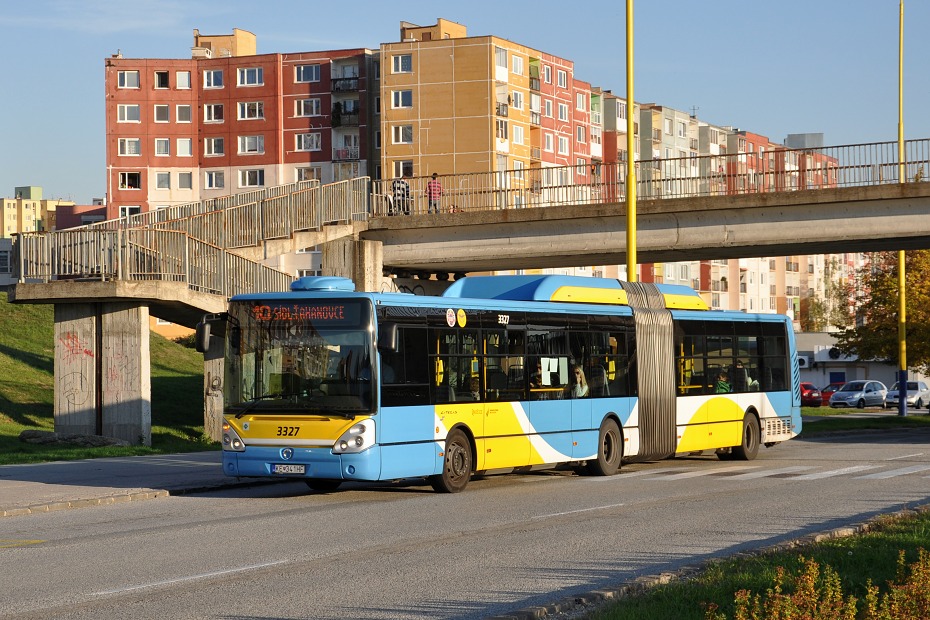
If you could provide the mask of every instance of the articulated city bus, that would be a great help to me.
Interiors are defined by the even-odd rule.
[[[207,316],[198,331],[198,348],[209,347],[209,325],[225,333],[223,468],[228,476],[298,477],[317,490],[335,490],[342,482],[424,478],[439,492],[463,491],[473,475],[563,467],[598,476],[617,474],[623,461],[652,460],[713,450],[722,459],[754,459],[761,445],[769,446],[796,436],[801,430],[799,376],[791,320],[781,315],[710,311],[699,295],[687,287],[568,276],[478,276],[459,279],[440,297],[355,291],[350,279],[310,276],[294,281],[290,292],[240,295],[231,299],[227,313]]]

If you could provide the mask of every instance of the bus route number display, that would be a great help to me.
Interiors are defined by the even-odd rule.
[[[350,323],[357,324],[359,316],[358,306],[354,304],[336,303],[329,304],[295,304],[283,305],[257,304],[251,307],[252,316],[254,320],[264,323],[306,323],[323,324],[327,323],[340,324]]]

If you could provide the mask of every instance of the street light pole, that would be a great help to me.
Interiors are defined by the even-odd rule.
[[[627,95],[627,167],[626,184],[627,226],[626,246],[627,254],[627,282],[637,282],[636,209],[636,187],[634,125],[634,112],[635,108],[633,66],[633,0],[627,0],[626,5],[626,72],[627,81],[626,85]]]
[[[907,416],[907,382],[906,337],[905,253],[900,249],[898,256],[899,313],[898,322],[899,366],[898,381],[899,393],[898,416]],[[899,183],[906,183],[903,107],[903,46],[904,24],[904,0],[899,0],[899,91],[898,95],[899,103],[898,137]]]

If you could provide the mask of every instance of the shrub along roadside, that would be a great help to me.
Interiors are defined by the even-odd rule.
[[[53,360],[54,349],[53,312],[51,305],[11,304],[0,293],[0,331],[4,336],[0,344],[0,464],[26,463],[89,458],[184,452],[218,449],[220,445],[203,436],[203,363],[201,354],[152,333],[150,338],[152,395],[152,447],[138,446],[89,448],[27,444],[19,441],[19,434],[26,429],[54,431],[53,406],[54,393]]]
[[[751,555],[714,561],[691,576],[649,589],[645,593],[602,605],[585,617],[594,620],[730,620],[773,620],[787,618],[826,619],[831,618],[908,619],[929,617],[925,615],[911,615],[912,605],[924,605],[930,595],[930,576],[927,572],[928,559],[920,554],[930,546],[930,507],[924,506],[915,511],[883,516],[859,527],[855,535],[802,544],[790,549],[767,550]],[[869,598],[880,601],[892,592],[901,611],[899,615],[841,615],[837,599],[847,602],[850,595],[856,598],[858,613],[863,614]],[[781,616],[775,612],[779,604],[773,595],[782,570],[781,593],[809,604],[821,615],[784,614],[790,604],[781,599]],[[761,615],[751,613],[756,594],[764,602],[772,601]],[[811,562],[816,563],[821,581],[811,581]],[[824,576],[833,571],[837,577],[835,582],[824,580]],[[870,595],[869,584],[877,587],[877,592]],[[889,588],[891,581],[906,587]]]

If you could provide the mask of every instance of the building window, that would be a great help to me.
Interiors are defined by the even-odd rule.
[[[413,176],[413,160],[401,160],[393,162],[393,178],[401,178],[407,176]]]
[[[221,189],[225,187],[224,171],[207,171],[205,174],[205,189]]]
[[[296,135],[296,151],[321,151],[321,133],[302,133]]]
[[[374,140],[375,144],[374,145],[376,149],[380,149],[382,142],[381,144],[382,135],[380,130],[376,130],[374,136]]]
[[[567,155],[569,152],[569,142],[568,138],[563,136],[559,136],[558,141],[558,153],[561,155]]]
[[[552,67],[548,65],[543,65],[543,72],[544,82],[548,84],[552,84]]]
[[[118,107],[118,122],[122,123],[127,122],[140,122],[140,106],[137,104],[120,104]]]
[[[562,70],[558,70],[557,72],[558,86],[562,88],[567,88],[567,73]]]
[[[204,73],[204,79],[203,84],[205,89],[216,88],[223,88],[223,70],[206,70]]]
[[[524,109],[524,100],[523,93],[515,90],[512,94],[512,104],[515,109],[522,110]]]
[[[180,172],[178,175],[178,185],[179,189],[192,189],[192,172]]]
[[[259,187],[264,186],[264,169],[245,169],[239,171],[240,183],[240,187]]]
[[[192,119],[191,109],[191,105],[176,105],[176,122],[181,123],[190,123]]]
[[[176,89],[191,89],[191,73],[188,71],[176,71]]]
[[[519,75],[523,75],[524,71],[524,63],[522,57],[515,54],[512,57],[512,73]]]
[[[137,172],[123,172],[119,174],[119,185],[120,189],[141,189],[141,173]]]
[[[392,59],[393,66],[392,73],[412,73],[412,56],[409,54],[402,54],[400,55],[394,55]]]
[[[548,118],[553,118],[553,102],[548,99],[544,101],[544,115]]]
[[[169,105],[157,104],[154,107],[154,122],[159,123],[165,123],[169,122],[170,118]]]
[[[250,68],[242,68],[238,69],[238,86],[256,86],[263,85],[263,69],[260,67],[254,67]]]
[[[678,137],[683,138],[687,136],[687,126],[685,122],[679,121],[678,124]]]
[[[559,103],[558,108],[558,120],[563,121],[568,121],[568,105],[563,103]]]
[[[119,207],[119,218],[127,218],[133,215],[139,214],[141,211],[141,206],[135,205],[125,205]]]
[[[321,116],[321,101],[317,97],[312,99],[296,100],[296,117]]]
[[[258,153],[264,153],[264,138],[261,134],[256,136],[239,136],[239,148],[238,150],[239,154]]]
[[[170,172],[156,172],[156,189],[170,189]]]
[[[584,93],[576,93],[576,109],[583,112],[586,108],[586,98]]]
[[[319,166],[312,166],[310,167],[302,167],[296,169],[296,181],[300,182],[313,180],[322,181],[322,168]]]
[[[412,90],[392,91],[392,104],[393,108],[412,108]]]
[[[177,156],[186,157],[192,156],[192,138],[178,138],[177,141]]]
[[[12,273],[12,269],[11,262],[10,258],[11,252],[7,250],[2,250],[0,253],[0,273],[4,273],[7,274]]]
[[[170,140],[167,138],[155,138],[155,156],[170,156]]]
[[[139,156],[141,153],[141,139],[137,138],[120,138],[118,142],[118,154],[121,156]]]
[[[513,162],[514,178],[517,179],[523,179],[524,175],[525,165],[523,161],[516,160]]]
[[[545,133],[545,145],[544,149],[548,152],[554,152],[554,136],[550,133]]]
[[[586,130],[585,126],[578,126],[576,129],[576,141],[580,143],[586,143]]]
[[[524,129],[521,125],[514,124],[513,131],[513,142],[520,145],[524,144]]]
[[[204,156],[221,156],[225,154],[224,145],[224,137],[213,137],[211,138],[205,138],[204,143]]]
[[[118,88],[123,89],[138,89],[140,86],[139,71],[118,71]]]
[[[392,140],[394,144],[413,144],[413,129],[412,125],[400,125],[392,127]]]
[[[155,71],[154,76],[154,88],[159,89],[165,89],[169,88],[169,75],[168,71]]]
[[[495,63],[497,67],[505,69],[508,67],[507,58],[507,49],[500,47],[495,47]]]
[[[673,135],[672,126],[672,119],[668,118],[664,118],[664,131],[666,135]]]
[[[264,118],[263,102],[259,101],[260,102],[239,102],[238,107],[238,120],[260,119]]]
[[[315,64],[313,65],[298,65],[296,68],[296,77],[295,79],[296,83],[320,82],[320,65]]]
[[[206,104],[204,107],[204,121],[212,123],[221,123],[224,119],[224,108],[223,104]]]
[[[496,124],[496,137],[501,140],[509,140],[509,125],[507,121],[503,119],[497,119]]]

